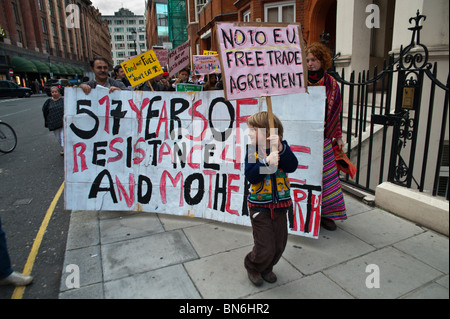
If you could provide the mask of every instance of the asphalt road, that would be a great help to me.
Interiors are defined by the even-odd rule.
[[[12,153],[6,154],[0,153],[0,216],[2,220],[2,225],[7,237],[8,248],[14,270],[22,272],[29,256],[33,243],[47,211],[53,199],[64,180],[64,163],[63,158],[60,154],[60,148],[53,133],[44,127],[42,112],[42,105],[48,97],[40,95],[29,98],[15,99],[0,99],[0,119],[9,124],[14,128],[18,137],[18,146]],[[33,284],[25,288],[24,299],[58,298],[58,294],[63,263],[69,222],[70,212],[64,210],[63,195],[57,204],[45,233],[32,270],[32,274],[35,278]],[[10,299],[14,291],[13,287],[0,286],[0,299]]]

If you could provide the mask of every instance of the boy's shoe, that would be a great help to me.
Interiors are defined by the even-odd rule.
[[[272,271],[267,274],[263,274],[262,277],[265,281],[271,283],[275,283],[277,281],[277,277],[274,272],[273,273]]]
[[[262,285],[263,283],[263,279],[259,273],[252,273],[248,271],[248,277],[251,282],[256,286],[258,287]]]
[[[9,275],[9,276],[5,278],[0,280],[0,286],[5,285],[24,286],[28,285],[32,282],[33,278],[32,276],[22,274],[14,271],[14,272]]]

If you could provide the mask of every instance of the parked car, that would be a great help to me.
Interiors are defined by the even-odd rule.
[[[5,80],[0,80],[0,97],[30,97],[33,93],[33,92],[30,88],[26,87],[22,87],[11,81]]]
[[[50,90],[52,86],[56,86],[56,87],[60,88],[61,94],[62,95],[64,95],[64,88],[68,86],[72,86],[71,82],[67,79],[50,79],[52,80],[48,80],[44,85],[44,90],[48,96],[51,96],[51,94]]]

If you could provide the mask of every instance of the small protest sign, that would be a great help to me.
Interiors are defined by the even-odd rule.
[[[138,85],[158,75],[163,73],[161,66],[153,50],[150,50],[129,60],[123,62],[121,65],[130,83],[133,87]]]
[[[304,70],[303,42],[300,24],[234,23],[217,23],[217,37],[225,94],[228,100],[300,93],[306,93],[306,86]]]
[[[168,49],[153,49],[158,60],[161,66],[166,67],[168,64],[168,53],[169,53]]]
[[[208,74],[217,74],[221,73],[220,66],[220,62],[218,56],[214,55],[194,55],[193,58],[193,65],[194,73],[197,74],[203,75]]]
[[[218,52],[216,51],[204,50],[203,53],[203,55],[218,55]]]
[[[184,68],[189,65],[190,61],[190,47],[189,40],[177,47],[169,53],[168,57],[169,63],[169,72],[170,76],[174,75]]]
[[[190,84],[182,83],[180,83],[176,85],[176,91],[179,92],[188,92],[201,91],[203,90],[203,86],[202,85]]]

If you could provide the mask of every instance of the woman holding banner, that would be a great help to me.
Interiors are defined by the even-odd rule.
[[[345,204],[333,151],[332,142],[334,139],[340,149],[344,146],[340,123],[340,114],[342,110],[342,103],[339,86],[336,80],[325,71],[332,67],[331,55],[327,47],[320,43],[313,43],[308,45],[305,51],[308,70],[308,84],[311,86],[326,86],[326,91],[327,99],[326,103],[324,141],[324,157],[322,203],[322,211],[321,226],[328,230],[336,230],[336,225],[334,220],[342,220],[347,218]]]

